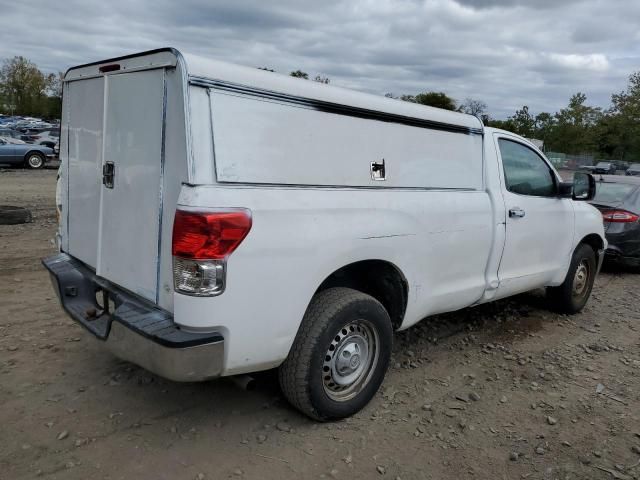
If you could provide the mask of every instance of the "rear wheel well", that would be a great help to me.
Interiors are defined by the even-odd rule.
[[[366,260],[353,263],[343,267],[329,275],[321,284],[315,293],[334,287],[345,287],[360,291],[373,297],[381,303],[387,311],[396,330],[402,323],[406,309],[408,296],[408,283],[398,268],[390,262],[379,260]]]

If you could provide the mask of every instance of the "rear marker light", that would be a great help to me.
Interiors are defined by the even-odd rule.
[[[221,294],[225,290],[226,268],[226,259],[238,246],[250,231],[252,223],[250,211],[245,209],[233,209],[213,212],[177,210],[174,219],[172,248],[174,281],[175,292],[196,296],[212,296]]]
[[[119,64],[108,64],[110,65],[106,65],[99,67],[99,72],[104,73],[106,73],[114,71],[119,71],[121,68]]]
[[[638,221],[640,218],[639,216],[630,212],[622,210],[611,210],[607,211],[603,211],[602,214],[604,222],[619,223],[630,223]]]

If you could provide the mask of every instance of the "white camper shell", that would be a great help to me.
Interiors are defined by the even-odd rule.
[[[573,201],[590,195],[590,179],[581,179],[584,192],[572,200],[571,191],[536,147],[511,133],[485,128],[475,117],[187,55],[172,49],[162,49],[71,68],[65,75],[60,148],[61,254],[44,261],[68,313],[121,357],[175,380],[200,380],[279,367],[286,396],[305,413],[320,419],[343,417],[363,407],[381,383],[389,359],[392,329],[407,328],[424,317],[547,286],[566,310],[578,311],[587,300],[605,243],[600,216],[591,206]],[[578,274],[584,288],[572,305],[564,289]],[[367,318],[335,320],[353,307]]]

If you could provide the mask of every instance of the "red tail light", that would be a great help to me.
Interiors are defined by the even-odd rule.
[[[640,217],[637,215],[627,211],[621,210],[608,210],[602,212],[603,218],[605,222],[620,223],[630,223],[638,221]]]
[[[234,251],[247,235],[251,229],[252,221],[250,211],[245,209],[210,212],[177,210],[175,216],[173,230],[172,252],[173,256],[191,259],[224,259]]]

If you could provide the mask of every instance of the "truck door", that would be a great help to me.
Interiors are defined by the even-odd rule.
[[[65,88],[66,103],[69,107],[67,128],[69,132],[68,151],[69,204],[68,245],[65,251],[94,268],[98,275],[152,301],[157,299],[158,283],[159,233],[162,209],[162,186],[165,87],[163,68],[133,72],[111,74],[98,77],[71,81]]]
[[[106,107],[104,131],[100,221],[98,240],[99,244],[96,273],[152,301],[156,300],[159,247],[159,232],[162,198],[161,178],[162,170],[164,74],[162,69],[114,75],[107,77]]]
[[[571,200],[558,197],[558,179],[548,162],[534,150],[514,137],[496,134],[495,138],[499,159],[501,163],[502,187],[506,213],[505,217],[506,238],[498,275],[500,281],[496,297],[503,297],[537,288],[548,283],[565,266],[570,255],[574,232],[574,214]]]

